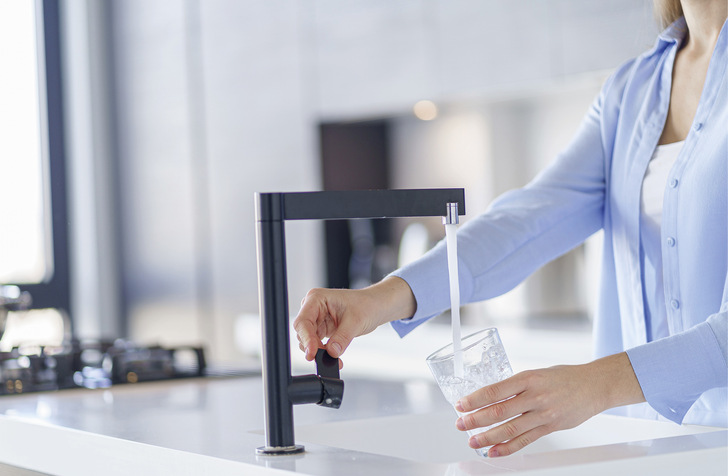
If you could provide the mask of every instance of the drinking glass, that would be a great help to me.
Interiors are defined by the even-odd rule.
[[[446,399],[453,405],[461,398],[483,387],[500,381],[513,375],[511,366],[496,328],[487,328],[463,338],[460,352],[462,357],[462,372],[455,372],[455,359],[453,351],[453,345],[449,344],[431,354],[426,360],[430,369]],[[466,431],[471,436],[484,432],[493,426]],[[479,455],[487,457],[488,447],[475,450]],[[465,414],[455,411],[461,416]]]

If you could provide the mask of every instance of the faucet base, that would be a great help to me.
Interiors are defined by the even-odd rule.
[[[264,456],[280,456],[298,454],[305,452],[305,449],[303,445],[294,445],[292,446],[275,447],[265,446],[256,448],[256,454]]]

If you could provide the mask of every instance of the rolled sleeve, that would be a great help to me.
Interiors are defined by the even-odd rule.
[[[681,333],[630,349],[627,353],[646,400],[652,408],[666,418],[681,424],[689,409],[705,391],[728,385],[728,366],[726,356],[726,323],[728,312],[720,312],[709,317],[707,321],[697,325]]]

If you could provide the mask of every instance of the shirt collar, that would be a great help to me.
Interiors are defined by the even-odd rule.
[[[684,38],[687,31],[687,25],[684,17],[681,17],[676,20],[664,30],[659,34],[659,39],[663,41],[668,42],[680,43]]]

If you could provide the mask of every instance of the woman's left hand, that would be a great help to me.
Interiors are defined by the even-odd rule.
[[[620,353],[583,365],[562,366],[522,372],[495,384],[484,387],[458,401],[455,408],[461,413],[474,412],[457,419],[457,428],[463,431],[503,423],[470,438],[469,444],[472,448],[493,447],[488,451],[491,457],[509,455],[523,448],[537,439],[554,431],[573,428],[595,415],[609,408],[644,401],[644,397],[626,353]]]

